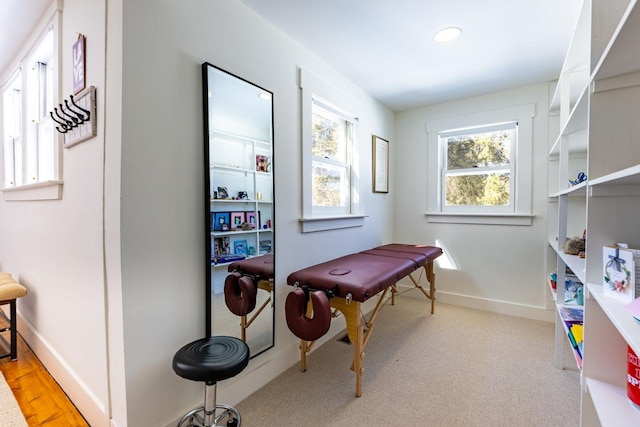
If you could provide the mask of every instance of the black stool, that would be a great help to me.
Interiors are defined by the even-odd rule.
[[[216,382],[230,378],[240,373],[249,364],[250,352],[246,343],[238,338],[227,336],[214,336],[189,343],[176,352],[172,363],[174,371],[180,376],[189,380],[206,382],[205,391],[204,406],[196,408],[186,414],[180,421],[177,427],[185,427],[189,426],[206,427],[219,426],[218,422],[228,417],[226,426],[233,427],[239,427],[241,423],[240,414],[235,408],[224,404],[216,404]],[[216,416],[216,409],[224,410]]]

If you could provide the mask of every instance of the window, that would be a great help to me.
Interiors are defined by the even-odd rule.
[[[312,164],[312,202],[313,212],[319,214],[350,214],[351,186],[351,155],[356,127],[353,121],[327,104],[314,97],[312,109],[312,137],[311,142]]]
[[[18,69],[2,88],[3,131],[2,138],[4,157],[3,170],[5,199],[11,200],[22,199],[30,199],[29,196],[14,196],[23,189],[40,188],[48,186],[54,187],[50,193],[40,190],[39,195],[31,194],[36,199],[60,198],[59,184],[60,138],[50,114],[56,105],[57,91],[57,22],[60,18],[58,13],[54,11],[54,17],[34,46],[27,50],[24,58],[19,64]]]
[[[18,71],[10,80],[6,88],[3,92],[3,109],[4,115],[3,119],[4,163],[4,182],[5,187],[13,187],[22,183],[22,168],[15,165],[22,165],[22,82],[21,75]]]
[[[359,211],[359,161],[358,150],[359,142],[357,117],[353,114],[359,108],[342,91],[316,78],[311,74],[300,70],[300,81],[302,108],[301,124],[302,128],[302,173],[303,201],[301,223],[303,232],[310,232],[358,226],[362,226],[364,216]]]
[[[428,172],[427,217],[430,222],[472,223],[519,225],[531,225],[533,216],[531,210],[533,119],[536,105],[530,104],[521,106],[429,121],[427,125],[428,143]]]
[[[517,123],[513,122],[466,129],[439,132],[439,141],[440,149],[444,157],[441,175],[442,211],[488,211],[514,212],[514,164],[512,157],[517,141]]]

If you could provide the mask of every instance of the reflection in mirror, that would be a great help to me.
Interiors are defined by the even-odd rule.
[[[208,63],[202,64],[205,150],[206,232],[206,275],[207,279],[206,312],[207,335],[227,335],[239,337],[248,343],[252,358],[274,346],[274,258],[273,149],[273,106],[272,93]]]

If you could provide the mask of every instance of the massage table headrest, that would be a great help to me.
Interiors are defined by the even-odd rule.
[[[239,273],[231,273],[226,277],[224,288],[225,303],[231,312],[238,316],[244,316],[251,312],[256,307],[257,291],[257,287],[253,280],[247,276],[243,276]]]

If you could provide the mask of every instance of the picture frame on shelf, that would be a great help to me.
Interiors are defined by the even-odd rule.
[[[219,186],[218,188],[217,186],[217,198],[220,199],[228,199],[229,197],[227,187],[223,187]]]
[[[256,171],[261,172],[268,172],[269,165],[268,158],[267,156],[263,155],[256,155]]]
[[[244,240],[235,240],[234,243],[234,253],[237,255],[247,255],[247,241],[243,239]]]
[[[242,229],[242,225],[245,221],[245,213],[243,212],[231,212],[230,215],[230,226],[232,230],[238,230]]]
[[[230,212],[212,212],[212,227],[213,231],[229,231],[230,223]]]
[[[212,252],[213,256],[227,255],[230,254],[230,243],[228,237],[219,237],[213,239],[213,245]]]
[[[251,229],[255,229],[257,226],[257,220],[255,211],[248,211],[246,212],[245,213],[245,222],[250,225]]]
[[[259,245],[259,254],[262,255],[266,254],[271,253],[272,249],[272,241],[268,239],[264,239],[266,240],[260,240]]]
[[[626,302],[631,302],[636,296],[635,288],[636,276],[634,256],[634,251],[627,248],[623,248],[616,246],[605,246],[603,249],[603,294]]]

